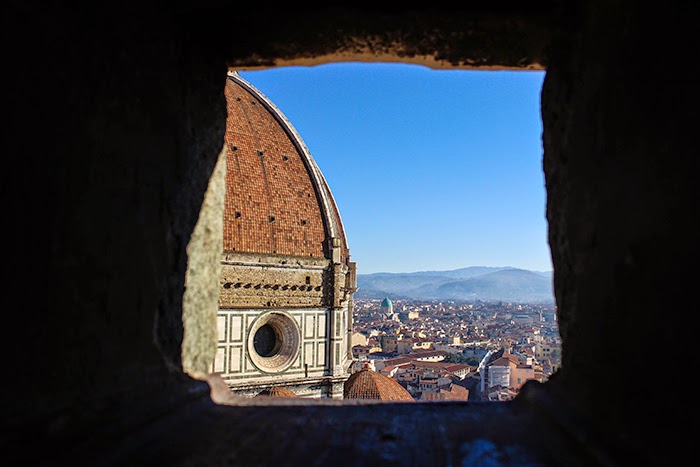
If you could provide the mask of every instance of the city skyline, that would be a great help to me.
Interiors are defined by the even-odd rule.
[[[544,272],[552,269],[547,237],[539,100],[544,72],[433,70],[415,65],[344,63],[309,67],[288,67],[238,73],[268,97],[284,114],[299,133],[328,182],[343,219],[352,259],[358,263],[358,274],[456,269],[469,266],[514,267]]]

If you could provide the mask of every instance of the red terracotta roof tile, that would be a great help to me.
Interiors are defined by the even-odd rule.
[[[224,210],[224,252],[240,252],[321,258],[329,256],[327,241],[331,236],[328,222],[332,224],[341,247],[341,262],[349,258],[344,229],[330,190],[303,142],[284,115],[259,91],[235,74],[227,79],[224,90],[228,117],[226,122],[225,143],[227,147],[226,190]]]
[[[406,401],[414,402],[415,400],[406,389],[393,379],[372,370],[368,366],[351,375],[344,385],[344,399],[376,399],[388,401]]]
[[[293,398],[297,397],[296,393],[289,389],[284,387],[272,387],[263,390],[255,396],[258,397],[276,397]]]

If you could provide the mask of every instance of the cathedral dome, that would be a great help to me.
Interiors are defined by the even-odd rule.
[[[219,373],[235,394],[255,396],[270,385],[271,380],[303,397],[324,397],[341,398],[352,354],[349,345],[352,328],[353,295],[356,290],[356,264],[351,262],[345,234],[337,206],[327,183],[303,141],[290,122],[269,99],[232,70],[225,81],[224,91],[227,113],[225,136],[225,188],[223,220],[223,241],[217,321],[218,344],[211,371]]]
[[[392,303],[390,299],[387,297],[386,299],[385,297],[381,303],[381,307],[386,308],[392,307]]]
[[[236,252],[332,259],[332,251],[336,246],[339,256],[337,263],[347,263],[349,256],[345,234],[339,212],[330,190],[321,172],[303,141],[292,125],[276,106],[259,91],[235,72],[229,72],[225,87],[228,118],[225,136],[227,151],[226,188],[224,220],[224,252]]]
[[[415,401],[408,391],[395,380],[382,374],[372,370],[367,365],[359,371],[352,374],[344,384],[344,399],[377,399],[387,401]]]

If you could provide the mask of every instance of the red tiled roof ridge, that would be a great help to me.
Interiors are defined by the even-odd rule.
[[[344,388],[344,398],[349,399],[376,399],[390,401],[415,401],[408,391],[395,380],[378,372],[372,370],[367,366],[357,372],[352,374],[345,383]]]
[[[449,371],[452,370],[456,370],[468,368],[472,368],[471,367],[470,365],[456,363],[454,364],[448,364],[444,367]]]
[[[298,397],[296,393],[286,387],[282,387],[274,386],[275,387],[268,388],[263,390],[254,397],[275,397],[294,398]]]
[[[258,90],[236,73],[231,73],[226,81],[224,91],[228,116],[224,135],[227,152],[223,248],[226,253],[255,253],[317,258],[328,257],[326,238],[330,236],[338,238],[341,248],[341,262],[349,258],[344,228],[334,199],[321,172],[305,144],[292,125],[277,107]],[[261,139],[272,143],[263,145]],[[270,235],[270,231],[280,233]]]

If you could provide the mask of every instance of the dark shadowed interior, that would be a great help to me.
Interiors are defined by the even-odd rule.
[[[5,265],[3,307],[7,315],[5,355],[4,451],[14,465],[53,464],[127,465],[403,465],[409,458],[412,465],[671,465],[693,451],[686,437],[690,404],[684,379],[676,379],[678,357],[691,355],[690,316],[698,309],[693,296],[698,276],[698,84],[691,69],[697,59],[699,5],[691,1],[655,3],[626,0],[468,2],[421,7],[350,4],[342,7],[256,6],[228,1],[90,4],[81,10],[16,1],[5,11],[7,100],[5,169],[3,183]],[[217,381],[190,376],[188,356],[201,350],[197,341],[184,353],[198,318],[188,295],[206,275],[206,249],[194,249],[198,220],[223,146],[226,115],[224,88],[227,71],[348,61],[419,63],[432,68],[546,70],[541,102],[548,224],[563,357],[561,370],[545,383],[529,382],[514,402],[451,402],[395,403],[259,397],[242,402],[229,399]]]

